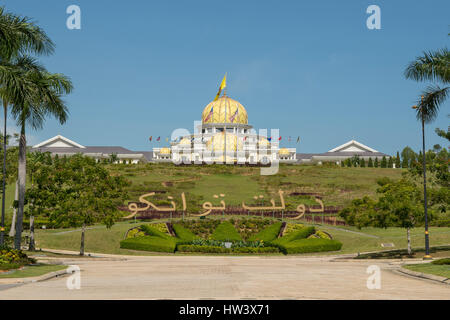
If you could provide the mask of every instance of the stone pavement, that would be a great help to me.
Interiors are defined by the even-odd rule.
[[[30,283],[17,286],[0,286],[0,299],[183,299],[450,299],[450,286],[407,276],[398,272],[399,262],[383,260],[374,260],[368,261],[335,259],[335,257],[273,256],[269,257],[182,256],[107,256],[103,258],[76,258],[64,259],[66,264],[77,264],[81,270],[81,290],[69,290],[66,286],[67,276],[56,278],[42,282]],[[369,276],[366,272],[367,266],[376,264],[381,268],[381,289],[367,289],[366,282]]]

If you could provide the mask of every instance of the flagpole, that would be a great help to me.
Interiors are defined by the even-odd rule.
[[[227,127],[226,129],[227,113],[227,107],[226,92],[226,88],[225,86],[223,97],[225,97],[225,117],[224,121],[225,125],[224,130],[224,161],[226,165],[226,154],[227,156],[226,150],[227,152],[226,145],[227,147],[226,133]]]

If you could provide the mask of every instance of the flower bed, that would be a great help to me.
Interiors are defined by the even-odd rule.
[[[12,249],[5,247],[0,250],[0,270],[4,270],[15,269],[19,268],[25,265],[35,263],[35,259],[29,257],[24,253],[20,250]]]

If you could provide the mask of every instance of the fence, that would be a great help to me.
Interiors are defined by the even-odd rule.
[[[240,207],[234,207],[230,206],[224,211],[212,211],[209,215],[216,216],[230,216],[234,215],[247,216],[266,218],[276,218],[287,219],[296,217],[300,214],[296,211],[272,211],[274,212],[266,211],[257,211],[251,212]],[[301,221],[317,224],[327,224],[331,225],[346,226],[345,222],[337,219],[336,214],[339,210],[339,207],[324,207],[324,213],[316,214],[310,213],[307,208],[305,215],[301,219]],[[136,219],[164,219],[171,218],[169,219],[189,217],[189,213],[181,211],[165,212],[159,212],[155,210],[144,210],[146,211],[141,211],[136,215]],[[118,208],[123,211],[131,211],[125,206]],[[137,203],[139,208],[140,203]]]

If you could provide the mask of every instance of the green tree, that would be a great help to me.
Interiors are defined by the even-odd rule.
[[[394,160],[393,157],[389,157],[389,159],[387,165],[388,168],[393,168],[394,164]]]
[[[380,228],[395,227],[406,228],[407,234],[407,240],[408,254],[412,255],[411,244],[410,229],[414,227],[419,223],[423,221],[423,217],[421,209],[422,201],[422,196],[420,190],[414,183],[404,179],[397,181],[393,181],[389,179],[383,179],[379,181],[380,187],[376,190],[380,195],[378,201],[373,200],[367,196],[361,199],[356,199],[347,207],[340,211],[339,216],[343,218],[349,225],[353,225],[359,228],[366,227],[376,227]]]
[[[401,168],[401,162],[399,153],[398,150],[396,155],[395,162],[395,167],[397,168]]]
[[[363,167],[361,168],[366,167],[366,163],[364,158],[361,158],[360,165],[360,167]]]
[[[408,255],[412,254],[411,246],[410,229],[415,227],[416,223],[421,222],[423,218],[421,207],[422,205],[422,200],[421,193],[415,184],[405,180],[401,180],[397,182],[391,182],[381,187],[377,192],[382,194],[377,205],[382,213],[383,215],[383,219],[386,219],[388,225],[397,227],[406,228],[407,232],[407,241]]]
[[[50,54],[54,48],[53,44],[44,31],[41,29],[27,17],[22,17],[5,11],[4,7],[0,7],[0,98],[2,102],[4,114],[4,129],[2,137],[3,144],[3,148],[6,149],[8,134],[6,133],[8,108],[10,104],[16,97],[19,93],[19,87],[24,83],[18,73],[18,69],[22,60],[17,58],[22,54],[30,53],[37,54]],[[2,210],[0,244],[3,244],[4,240],[5,197],[6,184],[4,184],[6,180],[7,163],[6,154],[4,152],[3,163]]]
[[[345,161],[347,167],[352,167],[352,162],[350,158],[347,158]]]
[[[447,48],[441,50],[426,52],[409,64],[405,71],[405,78],[420,81],[433,81],[444,85],[444,87],[434,84],[427,87],[422,93],[417,105],[413,107],[416,111],[416,118],[420,121],[422,129],[422,154],[424,199],[425,231],[425,242],[426,252],[425,256],[429,258],[429,239],[428,228],[427,205],[426,167],[425,152],[425,125],[434,121],[437,116],[440,106],[447,98],[450,88],[446,86],[450,81],[450,53]]]
[[[441,137],[448,140],[449,142],[450,140],[450,127],[446,130],[448,131],[441,130],[443,129],[436,128],[435,130],[436,134]]]
[[[401,155],[403,160],[402,165],[403,168],[409,168],[412,163],[418,158],[417,154],[408,146],[402,150]]]
[[[387,166],[387,161],[386,156],[383,156],[381,161],[380,166],[382,168],[386,168]]]
[[[40,165],[38,170],[34,174],[34,185],[27,190],[27,199],[32,205],[32,214],[40,216],[47,215],[52,223],[58,226],[69,227],[82,227],[80,246],[80,255],[84,255],[86,226],[100,222],[104,223],[108,228],[112,226],[119,212],[117,208],[128,197],[124,189],[129,184],[122,176],[111,176],[105,167],[91,158],[80,155],[76,155],[68,158],[54,159],[52,166]]]
[[[371,157],[369,157],[368,163],[368,167],[372,167],[370,168],[374,167],[374,165]]]
[[[379,164],[378,159],[376,156],[374,163],[374,167],[377,168],[379,167]]]
[[[19,144],[18,183],[19,189],[18,193],[19,197],[14,245],[16,249],[21,249],[21,238],[25,199],[26,181],[26,140],[25,129],[27,125],[34,129],[41,129],[45,120],[48,115],[53,115],[62,125],[66,121],[68,114],[67,108],[62,98],[63,95],[71,92],[72,88],[72,83],[67,77],[61,74],[50,74],[44,67],[40,65],[32,58],[24,56],[20,58],[23,61],[19,70],[19,77],[24,81],[24,85],[19,88],[20,94],[9,101],[12,105],[11,112],[16,121],[17,125],[21,128]]]

